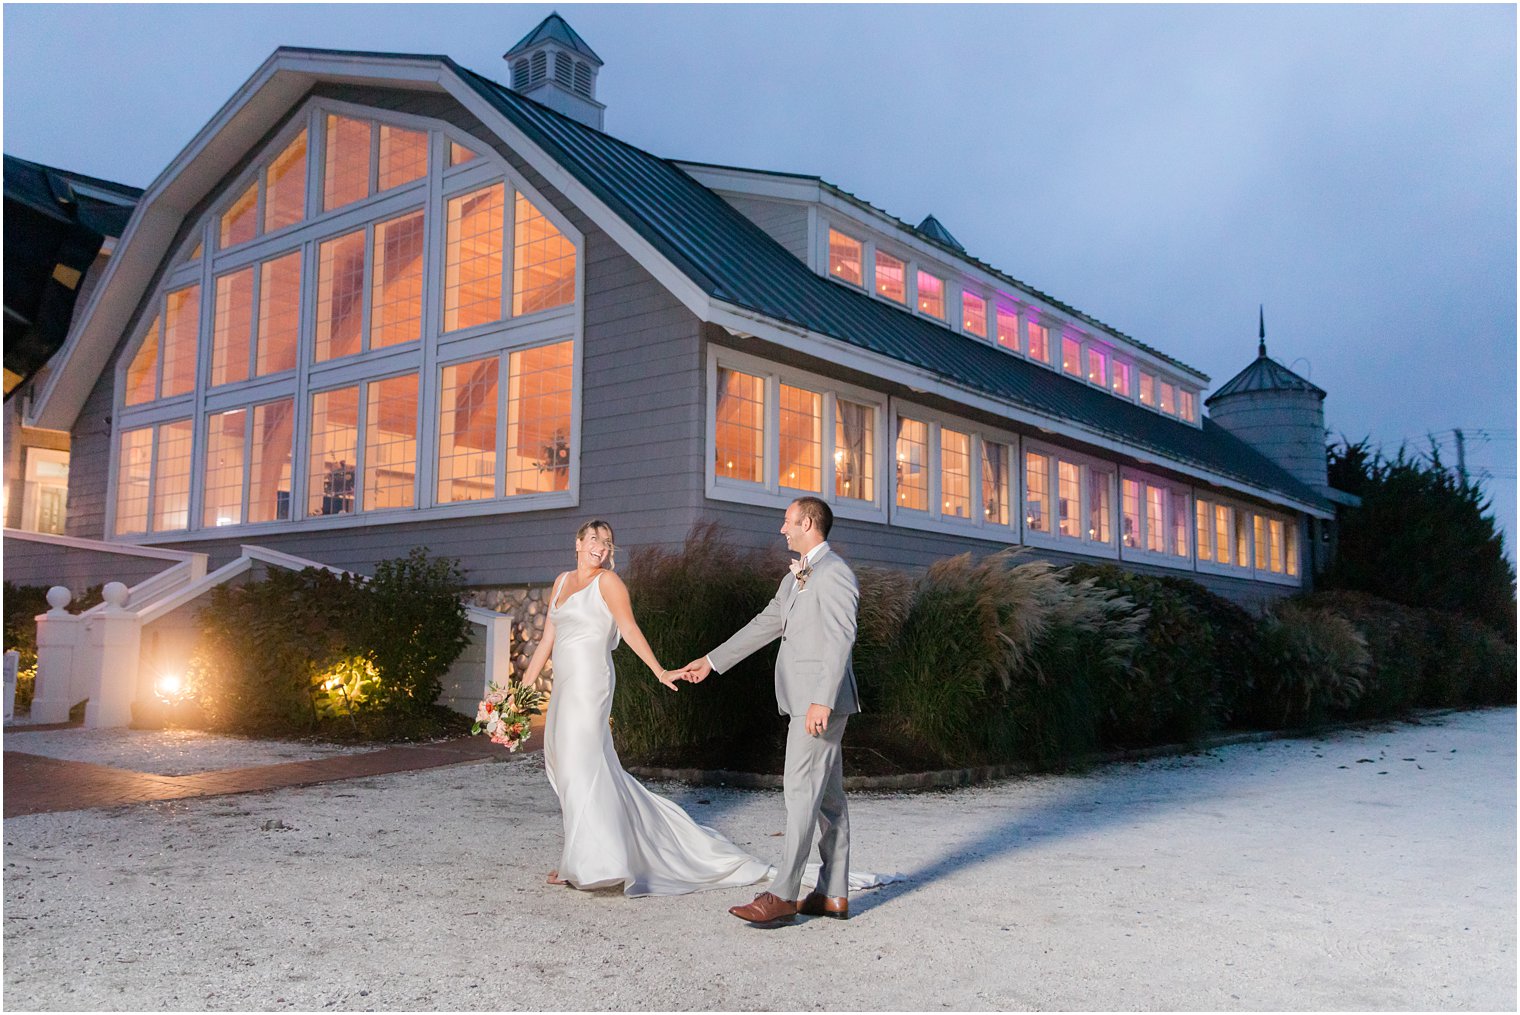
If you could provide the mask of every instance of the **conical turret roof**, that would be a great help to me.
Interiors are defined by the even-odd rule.
[[[556,11],[552,13],[505,54],[507,59],[544,41],[554,41],[580,54],[600,66],[604,63],[589,46],[568,24]]]
[[[1221,398],[1246,392],[1301,391],[1310,393],[1321,399],[1326,398],[1326,392],[1281,364],[1267,355],[1264,328],[1264,311],[1260,316],[1258,358],[1223,385],[1204,401],[1205,406],[1211,405]]]
[[[943,244],[963,253],[965,249],[939,221],[936,217],[930,214],[916,227],[917,231],[939,243]]]

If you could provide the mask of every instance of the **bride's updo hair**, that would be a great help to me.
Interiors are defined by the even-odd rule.
[[[615,555],[616,549],[614,532],[610,523],[604,520],[594,518],[583,523],[578,529],[575,536],[577,542],[582,541],[588,532],[598,529],[605,529],[609,534],[609,541],[611,544],[605,565],[607,570],[615,570]]]

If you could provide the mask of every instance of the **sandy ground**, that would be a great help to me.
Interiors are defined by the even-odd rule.
[[[537,756],[249,795],[17,818],[4,821],[4,1001],[6,1009],[294,1009],[1515,1009],[1516,1003],[1516,711],[1444,714],[1421,723],[1339,732],[1314,739],[1237,745],[1193,755],[940,793],[851,795],[856,868],[904,872],[910,880],[856,896],[848,923],[816,919],[773,930],[754,929],[724,913],[752,890],[642,899],[544,886],[559,846],[559,813]],[[779,792],[656,786],[761,856],[778,852],[783,809]]]

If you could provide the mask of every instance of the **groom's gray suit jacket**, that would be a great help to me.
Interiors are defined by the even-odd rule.
[[[781,638],[775,674],[775,692],[780,713],[801,717],[814,702],[831,708],[835,714],[852,714],[860,711],[851,653],[857,630],[858,584],[847,562],[828,549],[813,562],[811,575],[800,590],[793,574],[785,575],[775,597],[760,614],[708,656],[715,670],[723,673],[771,641]]]

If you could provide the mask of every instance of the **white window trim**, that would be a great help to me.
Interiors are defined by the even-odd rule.
[[[868,282],[874,282],[874,258],[868,258],[868,251],[872,246],[867,239],[840,227],[836,222],[825,221],[822,231],[823,242],[821,254],[823,262],[825,276],[831,280],[845,285],[855,290],[870,292]],[[832,247],[830,237],[832,233],[837,233],[860,244],[860,260],[861,282],[857,284],[834,273],[832,269],[831,256]]]
[[[1246,530],[1247,562],[1243,567],[1239,563],[1221,564],[1216,560],[1197,559],[1197,571],[1204,573],[1295,587],[1301,587],[1304,582],[1304,535],[1299,517],[1260,507],[1245,501],[1209,490],[1195,489],[1195,502],[1202,501],[1211,505],[1222,505],[1229,510],[1229,534],[1232,541],[1237,539],[1236,524],[1236,512],[1243,511],[1252,522]],[[1254,519],[1257,515],[1266,520],[1275,520],[1283,522],[1286,542],[1288,529],[1295,530],[1294,545],[1298,575],[1287,574],[1288,546],[1284,546],[1284,573],[1271,572],[1270,567],[1258,569],[1255,564],[1255,546]],[[1235,559],[1235,547],[1232,542],[1231,555]],[[1195,505],[1194,526],[1196,541],[1196,509]]]
[[[202,244],[202,256],[169,270],[143,305],[115,368],[104,535],[112,541],[159,542],[329,528],[571,507],[579,504],[586,237],[497,151],[444,121],[313,96],[254,157],[170,256],[170,263]],[[568,490],[457,504],[436,504],[437,403],[436,364],[441,352],[460,360],[478,345],[507,351],[561,341],[573,342],[570,480]],[[311,393],[409,371],[420,374],[417,487],[414,507],[305,518]],[[422,339],[319,363],[313,361],[318,247],[323,240],[363,227],[371,247],[373,226],[420,205],[425,213]],[[208,414],[288,397],[295,401],[292,448],[291,520],[203,528],[204,464]],[[301,319],[295,369],[210,388],[216,276],[299,249],[302,253]],[[500,180],[504,185],[502,319],[447,333],[441,330],[447,198]],[[121,432],[189,417],[193,422],[188,531],[116,534],[116,506]],[[421,178],[328,212],[318,212],[326,147],[321,121],[329,112],[430,133],[427,173]],[[197,282],[201,286],[196,383],[193,392],[126,407],[125,377],[153,319],[164,311],[166,293]],[[571,304],[517,317],[511,315],[515,191],[521,192],[576,248],[575,300]],[[222,251],[218,245],[220,216],[303,127],[308,130],[306,216],[302,221]],[[451,140],[478,152],[476,159],[445,170]],[[366,249],[366,277],[371,270],[372,250]],[[364,313],[370,313],[368,284]],[[156,369],[163,371],[162,347]]]
[[[1029,546],[1118,560],[1122,517],[1118,477],[1120,468],[1116,463],[1032,438],[1024,438],[1019,453],[1018,471],[1019,479],[1018,521],[1023,542]],[[1049,533],[1029,529],[1024,507],[1027,502],[1027,476],[1024,456],[1029,453],[1046,455],[1052,460],[1048,478],[1052,506]],[[1059,460],[1079,467],[1079,501],[1078,516],[1081,535],[1077,537],[1063,536],[1059,530]],[[1106,543],[1087,535],[1087,523],[1090,513],[1090,475],[1094,470],[1107,475],[1110,512],[1110,539]]]
[[[886,460],[895,466],[884,476],[889,482],[890,523],[895,526],[985,539],[1006,543],[1016,542],[1019,529],[1017,507],[1020,488],[1011,471],[1015,463],[1009,462],[1006,494],[1009,499],[1009,524],[988,523],[979,508],[981,492],[983,444],[989,440],[1004,446],[1010,456],[1018,454],[1018,436],[1012,432],[989,427],[906,400],[891,398]],[[895,475],[897,420],[903,416],[927,424],[927,512],[904,507],[897,504]],[[943,512],[941,433],[943,426],[971,436],[969,486],[972,510],[969,518],[945,516]]]
[[[882,396],[858,387],[722,347],[708,345],[706,361],[707,380],[704,455],[705,494],[706,498],[783,509],[799,496],[815,495],[829,503],[836,517],[883,523],[888,519],[884,506],[889,484],[884,475],[884,464],[889,460],[886,422],[888,401]],[[717,477],[715,467],[717,404],[717,373],[720,366],[761,378],[765,384],[763,482],[753,483]],[[821,394],[820,490],[817,494],[781,485],[779,474],[779,390],[782,383]],[[874,408],[873,500],[868,501],[839,497],[834,491],[832,466],[835,437],[836,400],[840,398]]]
[[[1115,537],[1118,545],[1119,559],[1188,571],[1196,571],[1196,520],[1192,487],[1147,471],[1121,466],[1119,474],[1119,489],[1115,504]],[[1185,511],[1188,553],[1180,555],[1167,551],[1153,551],[1146,548],[1148,521],[1143,487],[1147,484],[1168,489],[1171,498],[1182,497],[1185,502]],[[1142,487],[1140,510],[1141,533],[1138,547],[1124,547],[1122,537],[1123,508],[1122,499],[1122,484],[1125,479],[1138,481]],[[1166,544],[1171,545],[1173,534],[1170,530],[1170,517],[1162,521],[1167,530]]]

